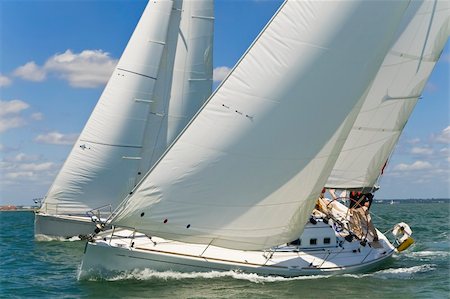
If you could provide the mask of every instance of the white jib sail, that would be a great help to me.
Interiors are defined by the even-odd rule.
[[[189,51],[179,51],[178,41],[182,32],[189,40],[192,35],[197,36],[198,30],[187,22],[180,25],[182,1],[164,1],[149,2],[122,56],[89,120],[47,195],[41,210],[51,214],[83,214],[88,210],[110,204],[114,208],[131,190],[171,141],[159,138],[167,135],[167,110],[171,95],[167,90],[174,89],[173,85],[179,84],[173,69],[178,68],[176,60],[180,60],[188,73],[203,62],[185,58],[194,55]],[[207,41],[201,45],[205,48],[211,49],[213,26],[201,30]],[[212,12],[212,2],[208,0],[183,5],[202,8]],[[193,100],[185,96],[182,100],[193,110],[198,109],[197,99]],[[209,88],[204,88],[197,93],[204,99],[211,93],[211,81]],[[194,51],[199,51],[203,54],[206,50],[199,47]],[[186,86],[186,93],[192,87]],[[173,95],[177,102],[179,95]]]
[[[203,243],[238,249],[261,249],[293,240],[299,236],[315,201],[327,178],[356,116],[352,120],[346,119],[374,78],[388,50],[408,2],[393,1],[286,1],[223,83],[134,191],[120,206],[112,223],[119,226],[133,227],[138,231],[180,241]]]
[[[450,1],[434,0],[436,1],[413,1],[409,7],[398,31],[396,40],[386,57],[378,73],[340,155],[327,182],[327,187],[344,189],[355,188],[372,188],[376,183],[415,105],[420,97],[428,79],[449,37],[450,15]]]

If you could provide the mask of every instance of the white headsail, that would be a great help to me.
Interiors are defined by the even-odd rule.
[[[376,183],[389,157],[392,152],[409,117],[422,93],[428,79],[448,39],[450,31],[450,1],[433,0],[435,1],[412,1],[399,28],[395,42],[386,57],[379,71],[348,138],[328,180],[327,187],[346,189],[372,188]]]
[[[408,3],[403,1],[285,1],[279,10],[227,78],[134,191],[121,205],[112,221],[115,225],[132,227],[141,232],[170,239],[209,244],[238,249],[261,249],[292,240],[299,236],[315,201],[329,174],[359,111],[354,109],[366,93],[392,43],[392,39]]]
[[[163,152],[167,146],[181,129],[182,124],[172,125],[170,108],[168,102],[183,103],[183,107],[178,107],[184,117],[191,117],[211,92],[212,67],[210,63],[210,57],[200,60],[199,56],[211,51],[212,43],[213,24],[211,20],[196,27],[193,23],[184,21],[192,14],[205,12],[212,19],[213,4],[212,0],[200,1],[181,1],[161,0],[149,2],[121,58],[85,127],[61,170],[50,189],[43,203],[42,210],[51,214],[83,214],[88,210],[110,204],[114,208],[127,195]],[[206,83],[201,86],[190,85],[186,83],[193,73],[201,73]],[[197,38],[199,42],[196,47],[186,48]],[[171,138],[167,137],[170,130]],[[183,92],[178,91],[183,86]]]

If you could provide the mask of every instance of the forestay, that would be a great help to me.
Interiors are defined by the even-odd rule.
[[[317,197],[327,178],[356,117],[358,111],[350,116],[352,110],[364,96],[392,42],[392,38],[408,2],[394,1],[286,1],[223,83],[134,191],[121,205],[112,221],[114,225],[132,227],[144,233],[182,241],[203,243],[238,249],[261,249],[296,239],[300,234]]]
[[[84,214],[87,210],[110,204],[114,208],[132,189],[172,141],[174,137],[181,129],[178,123],[174,129],[167,120],[171,114],[168,102],[184,103],[179,113],[186,117],[191,117],[211,92],[211,80],[206,80],[202,86],[185,84],[194,72],[203,78],[212,78],[212,68],[209,55],[200,60],[198,57],[210,52],[212,45],[213,24],[211,20],[201,24],[185,21],[190,19],[190,15],[204,12],[212,19],[213,4],[211,0],[201,1],[174,1],[165,0],[149,2],[120,60],[84,129],[48,193],[41,210],[54,214]],[[187,50],[187,46],[198,41],[198,45]],[[188,44],[178,42],[184,38]],[[184,93],[178,92],[179,88],[184,88]],[[201,54],[193,54],[196,50]],[[182,67],[183,73],[179,74]]]
[[[386,57],[345,144],[327,183],[327,187],[344,189],[359,188],[372,188],[376,183],[411,113],[422,93],[428,79],[448,39],[450,22],[450,1],[413,1],[409,7],[398,31],[396,40]]]

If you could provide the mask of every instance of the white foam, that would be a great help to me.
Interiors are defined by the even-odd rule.
[[[433,264],[425,264],[423,265],[416,266],[405,268],[394,268],[382,270],[376,272],[373,274],[401,274],[399,275],[406,274],[412,274],[426,272],[434,270],[437,266]]]
[[[278,276],[263,276],[253,273],[250,274],[232,271],[220,272],[216,271],[206,272],[188,272],[186,273],[169,271],[159,272],[148,269],[142,270],[135,270],[131,272],[121,274],[105,279],[110,281],[127,280],[149,280],[153,279],[172,280],[195,279],[207,279],[230,278],[249,281],[255,283],[267,283],[289,281],[300,280],[321,279],[331,277],[326,275],[302,276],[294,277],[290,278]],[[95,278],[91,278],[88,280],[98,280]]]
[[[427,272],[432,271],[437,267],[433,264],[424,264],[424,265],[402,268],[392,268],[380,270],[372,273],[364,274],[345,274],[342,276],[347,277],[356,278],[375,277],[385,279],[410,279],[414,274]]]
[[[421,251],[417,252],[410,252],[405,254],[406,256],[411,257],[431,257],[429,258],[438,257],[448,257],[450,256],[450,252],[444,251]]]
[[[39,234],[35,235],[35,240],[41,242],[41,241],[45,242],[54,241],[67,242],[80,241],[81,239],[77,236],[76,236],[69,238],[60,237],[43,235],[44,234]]]

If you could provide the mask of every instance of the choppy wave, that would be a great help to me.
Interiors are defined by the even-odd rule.
[[[67,242],[80,241],[81,239],[77,236],[76,236],[69,238],[62,237],[50,236],[39,234],[37,235],[35,235],[35,241],[44,242],[56,241],[63,242]]]
[[[216,271],[204,272],[188,272],[184,273],[180,272],[168,271],[160,272],[148,269],[134,271],[120,274],[107,278],[103,278],[101,279],[93,277],[88,278],[89,281],[107,280],[108,281],[131,280],[150,280],[154,279],[167,280],[201,279],[211,279],[230,278],[249,281],[255,283],[266,283],[290,281],[301,280],[323,279],[331,276],[327,275],[323,275],[301,276],[289,278],[290,277],[274,276],[262,276],[255,273],[245,273],[233,271],[220,272]]]

